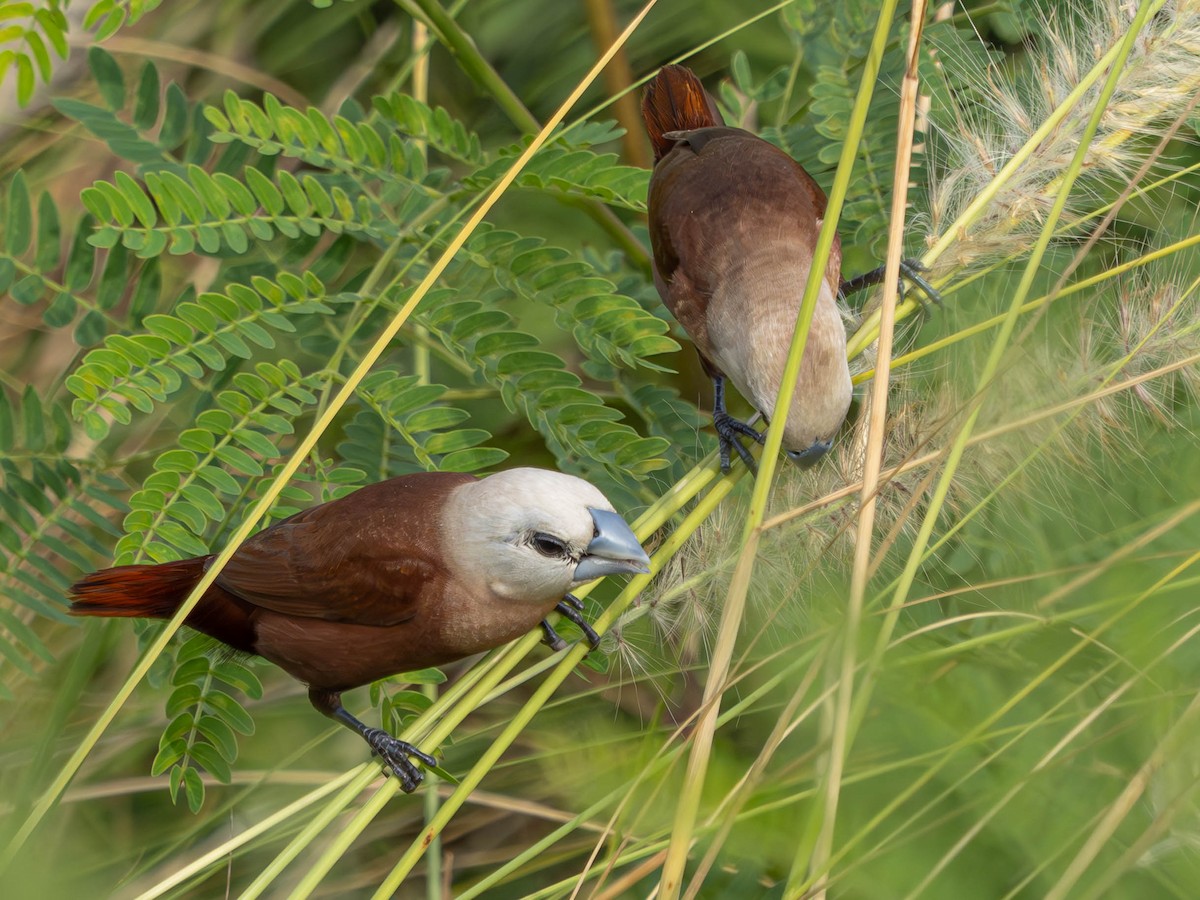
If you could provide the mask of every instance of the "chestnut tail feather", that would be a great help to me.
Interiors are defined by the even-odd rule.
[[[209,555],[155,565],[130,565],[108,568],[85,576],[71,587],[71,614],[80,616],[170,618],[202,576]]]
[[[642,116],[654,148],[656,162],[674,147],[675,141],[663,137],[664,133],[695,130],[700,128],[724,125],[723,120],[710,97],[695,74],[685,66],[669,65],[663,67],[647,86],[642,102]]]

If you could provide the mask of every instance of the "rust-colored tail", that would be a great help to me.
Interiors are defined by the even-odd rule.
[[[656,162],[674,147],[675,142],[663,137],[664,133],[689,130],[725,124],[713,100],[706,92],[697,76],[688,68],[678,65],[669,65],[663,67],[647,86],[642,101],[642,117],[654,148]]]
[[[208,555],[156,565],[130,565],[107,568],[84,577],[72,586],[70,613],[82,616],[167,618],[172,616],[203,574]]]

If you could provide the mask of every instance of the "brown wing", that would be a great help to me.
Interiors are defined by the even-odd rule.
[[[396,625],[414,617],[424,597],[438,595],[447,575],[443,562],[439,527],[440,511],[450,491],[474,476],[448,473],[419,473],[368,486],[340,499],[308,509],[255,535],[241,546],[216,580],[223,589],[256,606],[287,615],[378,626]]]
[[[747,240],[768,239],[787,226],[809,246],[814,245],[827,200],[822,190],[801,166],[773,145],[742,129],[718,125],[682,135],[655,168],[649,189],[648,206],[655,281],[664,302],[691,337],[711,375],[715,370],[706,326],[709,303],[716,286],[714,279],[731,277],[742,264]],[[835,294],[840,282],[840,242],[835,242],[825,276]]]

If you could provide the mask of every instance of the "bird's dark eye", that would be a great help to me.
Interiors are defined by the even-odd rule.
[[[532,545],[541,555],[552,558],[565,558],[568,554],[567,546],[564,541],[550,534],[538,532],[533,535],[531,541]]]

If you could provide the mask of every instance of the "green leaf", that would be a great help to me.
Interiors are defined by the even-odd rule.
[[[209,740],[223,759],[230,763],[236,760],[238,753],[237,739],[235,733],[225,722],[218,718],[210,715],[201,716],[196,724],[197,730]]]
[[[99,46],[93,45],[88,50],[88,62],[102,97],[108,108],[115,111],[123,108],[125,104],[125,87],[123,75],[119,66],[113,57]]]
[[[151,766],[150,774],[155,777],[160,775],[182,758],[187,748],[186,740],[178,738],[160,746]]]
[[[260,699],[263,695],[263,687],[257,676],[250,668],[235,660],[227,659],[219,662],[214,668],[214,676],[229,685],[238,689],[253,699]]]
[[[67,260],[64,275],[64,287],[73,292],[81,292],[91,284],[95,263],[95,255],[87,242],[87,235],[92,223],[91,217],[85,217],[79,224],[67,256]]]
[[[189,808],[192,813],[198,813],[203,804],[205,795],[205,790],[199,774],[194,768],[188,768],[183,771],[182,779],[185,792],[187,797]]]
[[[0,389],[0,452],[10,451],[14,445],[15,433],[14,420],[12,414],[12,410],[7,391]]]
[[[44,415],[41,400],[32,385],[26,387],[22,396],[21,409],[23,444],[24,449],[28,451],[39,451],[45,446]]]
[[[183,140],[186,134],[188,126],[188,105],[186,97],[179,85],[172,83],[167,86],[165,111],[157,142],[165,149],[175,149]]]
[[[149,131],[158,120],[160,96],[160,83],[157,69],[152,62],[147,61],[143,67],[136,92],[135,104],[133,114],[133,123],[141,131]]]
[[[417,684],[441,684],[447,682],[447,676],[438,668],[426,668],[419,670],[404,672],[391,678],[398,683]]]
[[[189,751],[190,757],[216,779],[226,784],[230,782],[232,774],[229,764],[212,744],[201,742],[194,742]]]
[[[35,267],[42,272],[49,272],[57,266],[61,255],[61,231],[57,209],[48,192],[43,192],[39,199]]]
[[[119,170],[113,174],[117,188],[129,204],[138,221],[147,229],[152,228],[157,224],[158,216],[153,204],[140,185],[133,178],[123,171]]]
[[[224,721],[241,734],[250,735],[254,733],[254,725],[253,721],[240,704],[229,695],[220,691],[210,691],[204,698],[204,702]]]
[[[15,62],[17,73],[17,90],[18,106],[25,107],[32,99],[36,85],[33,67],[29,58],[23,55],[16,55]]]
[[[23,171],[19,170],[10,178],[7,199],[7,211],[4,238],[7,243],[8,252],[15,257],[21,254],[29,247],[33,232],[32,213],[29,194]]]

